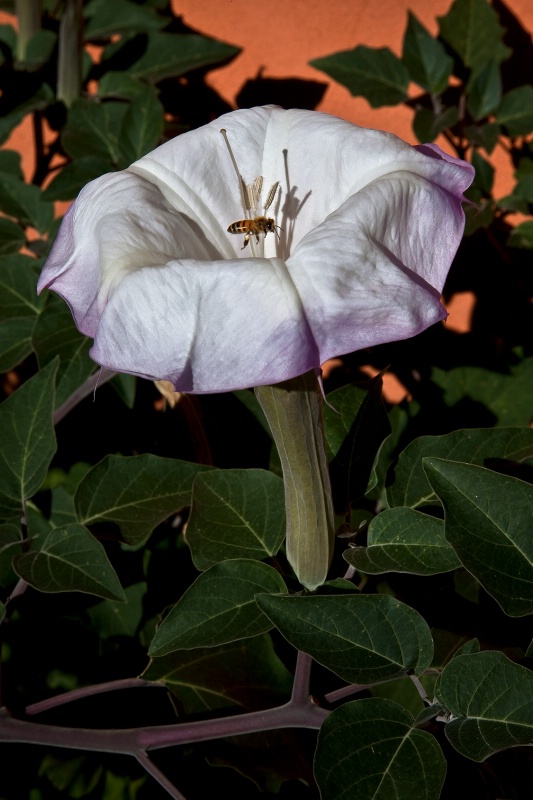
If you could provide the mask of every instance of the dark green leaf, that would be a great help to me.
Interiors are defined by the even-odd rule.
[[[186,715],[237,706],[246,711],[269,707],[286,699],[291,689],[291,675],[275,653],[270,637],[266,635],[249,640],[236,642],[222,647],[177,652],[165,657],[154,659],[141,677],[147,680],[163,683],[175,696],[179,710]]]
[[[132,585],[124,590],[125,602],[107,599],[87,610],[87,614],[100,638],[105,639],[117,636],[133,637],[142,620],[143,614],[143,598],[146,593],[147,583],[141,582]]]
[[[128,408],[133,408],[135,401],[137,382],[136,376],[120,373],[112,377],[111,385],[121,399]]]
[[[430,575],[453,570],[461,565],[453,549],[444,538],[444,523],[438,519],[404,507],[384,510],[372,520],[368,533],[368,547],[355,547],[344,551],[343,556],[347,562],[363,573],[377,574],[387,572],[407,572],[419,575]]]
[[[79,99],[74,102],[69,110],[67,121],[62,133],[61,141],[66,152],[73,159],[91,156],[96,157],[108,163],[118,166],[120,162],[120,151],[119,136],[123,119],[128,107],[125,103],[112,102],[104,103],[86,99]]]
[[[56,398],[56,408],[62,405],[70,396],[97,368],[87,354],[93,342],[79,333],[73,321],[71,311],[64,301],[54,295],[50,295],[45,308],[38,320],[33,331],[33,344],[40,366],[44,366],[57,356],[61,359],[57,377]]]
[[[89,182],[114,169],[112,162],[96,156],[86,156],[77,159],[62,169],[49,185],[44,193],[45,198],[49,200],[69,200],[74,199],[82,188]]]
[[[24,230],[16,223],[4,217],[0,217],[0,256],[8,254],[17,253],[26,241]]]
[[[365,97],[373,108],[388,105],[396,105],[405,101],[409,80],[409,75],[404,65],[388,48],[371,48],[361,45],[352,50],[342,51],[329,56],[311,61],[310,65],[320,70],[349,89],[352,95]]]
[[[127,72],[115,71],[109,71],[104,74],[98,85],[98,97],[109,97],[126,100],[132,100],[147,89],[146,84],[130,76]]]
[[[197,579],[172,609],[158,629],[150,647],[149,655],[157,657],[166,655],[176,650],[218,646],[267,632],[272,628],[271,622],[259,609],[255,601],[255,595],[259,593],[282,593],[287,591],[284,581],[276,570],[260,562],[247,559],[238,559],[217,564],[201,575]]]
[[[445,535],[463,564],[476,578],[509,616],[518,616],[533,613],[533,539],[531,535],[531,520],[533,513],[533,487],[515,478],[498,474],[477,466],[432,458],[425,458],[424,468],[434,490],[438,495],[445,508]]]
[[[152,86],[148,87],[131,102],[123,120],[120,140],[123,154],[127,163],[134,162],[156,147],[160,142],[164,127],[164,108],[158,99],[156,90]]]
[[[31,551],[15,557],[14,567],[18,575],[39,591],[51,593],[73,591],[77,591],[115,600],[125,600],[125,596],[117,576],[107,557],[104,548],[82,525],[71,524],[61,528],[53,529],[40,544],[40,551]]]
[[[0,175],[0,210],[6,214],[19,220],[25,225],[30,225],[42,233],[49,231],[53,223],[54,217],[54,211],[52,203],[45,201],[39,187],[34,185],[24,183],[11,175],[5,173]]]
[[[493,201],[482,201],[479,192],[477,197],[473,197],[469,189],[464,195],[477,204],[473,206],[469,205],[465,207],[466,224],[464,234],[466,236],[471,236],[474,232],[483,228],[488,228],[492,223],[494,219],[494,215],[495,207]]]
[[[346,703],[334,711],[324,722],[319,734],[315,759],[315,775],[323,798],[330,800],[393,800],[438,800],[446,772],[446,763],[439,745],[433,736],[414,727],[413,716],[398,704],[382,698],[373,698]]]
[[[129,71],[130,75],[135,78],[148,78],[154,81],[159,81],[165,78],[180,76],[194,69],[214,65],[232,58],[240,52],[240,48],[232,46],[220,41],[194,34],[151,33],[148,37],[147,47],[140,59],[133,64]]]
[[[21,167],[21,154],[14,150],[4,149],[0,151],[0,173],[6,173],[22,181],[24,177]]]
[[[0,450],[0,517],[7,519],[22,513],[24,502],[38,490],[46,474],[50,462],[56,450],[56,443],[52,420],[52,415],[54,400],[54,384],[57,362],[53,362],[27,381],[0,405],[0,429],[2,433],[2,446]]]
[[[11,370],[31,354],[32,350],[32,335],[35,323],[33,318],[15,318],[0,322],[0,372],[5,372]]]
[[[0,117],[0,144],[6,140],[14,128],[22,121],[25,116],[33,111],[42,109],[49,105],[54,99],[54,94],[48,84],[43,83],[35,94],[23,103]]]
[[[145,32],[153,30],[157,30],[166,24],[166,19],[155,14],[152,9],[141,6],[137,3],[126,0],[93,0],[84,8],[84,14],[88,21],[84,33],[86,40],[105,38],[113,34],[131,32]]]
[[[221,561],[238,558],[262,559],[276,555],[285,537],[285,504],[283,482],[279,477],[263,470],[252,469],[248,470],[219,470],[199,475],[194,482],[191,514],[187,528],[187,541],[191,549],[192,558],[197,569],[203,570]]]
[[[190,504],[193,479],[198,473],[209,468],[186,462],[147,454],[133,457],[125,457],[114,455],[107,456],[88,473],[79,484],[75,497],[75,504],[79,523],[90,525],[96,522],[107,521],[117,524],[125,541],[134,546],[142,544],[149,536],[155,527],[171,514]]]
[[[511,747],[533,744],[533,672],[510,661],[503,653],[487,651],[455,657],[442,673],[439,685],[439,694],[442,701],[456,718],[446,725],[445,734],[456,750],[468,758],[477,761],[483,761],[495,752]]]
[[[415,440],[401,453],[395,471],[395,482],[388,488],[387,495],[390,506],[406,506],[413,507],[436,504],[436,497],[424,472],[422,460],[428,456],[463,462],[470,464],[485,465],[492,459],[502,459],[519,462],[533,455],[533,430],[529,428],[501,428],[489,429],[482,428],[458,430],[443,436],[423,436]]]
[[[475,121],[480,120],[486,117],[498,107],[501,101],[502,89],[502,84],[501,73],[499,65],[496,61],[490,61],[477,72],[472,75],[467,85],[467,109]]]
[[[496,114],[496,122],[500,125],[505,128],[509,136],[513,137],[527,134],[533,131],[533,86],[529,85],[525,85],[512,90],[504,94],[502,101]]]
[[[491,154],[498,141],[500,133],[500,128],[497,123],[490,122],[480,125],[470,125],[465,127],[465,134],[472,144],[483,147],[488,154]]]
[[[35,320],[36,316],[40,313],[44,305],[45,297],[38,297],[36,293],[37,276],[34,268],[35,260],[29,257],[20,255],[0,260],[0,321],[17,318],[27,318]]]
[[[518,248],[533,249],[533,221],[528,221],[520,224],[513,229],[508,240],[509,246]]]
[[[408,11],[408,25],[404,36],[402,60],[409,73],[410,79],[433,94],[439,94],[446,88],[453,68],[453,60],[446,52],[441,42],[434,39],[411,11]]]
[[[532,420],[531,405],[531,387],[533,379],[533,357],[528,357],[515,366],[511,366],[508,373],[501,373],[478,367],[471,366],[454,368],[448,371],[433,368],[431,378],[443,391],[443,401],[448,407],[453,407],[467,399],[488,408],[493,417],[489,423],[501,426],[528,426]],[[457,460],[468,460],[462,458]]]
[[[494,169],[490,163],[481,156],[475,149],[472,154],[472,164],[476,171],[475,177],[471,187],[473,189],[479,189],[483,195],[490,196],[494,179]]]
[[[324,405],[324,425],[335,509],[341,513],[353,502],[362,496],[376,484],[376,478],[373,469],[381,444],[390,433],[391,429],[382,398],[382,380],[380,376],[364,385],[356,386],[346,386],[328,395],[328,404]]]
[[[41,67],[49,61],[51,57],[57,42],[57,34],[49,30],[40,30],[29,40],[24,57],[24,59],[20,66],[29,71],[35,71]]]
[[[12,562],[14,555],[22,552],[22,546],[23,542],[20,527],[12,523],[0,524],[0,587],[6,587],[16,583],[17,577],[12,568]]]
[[[57,486],[52,489],[52,498],[50,520],[54,527],[63,527],[68,524],[76,522],[76,516],[73,497],[67,492],[63,486]]]
[[[260,607],[293,646],[307,653],[346,681],[352,683],[371,683],[403,675],[410,670],[420,675],[431,663],[433,647],[430,631],[425,621],[416,611],[387,595],[357,595],[330,596],[283,596],[259,595],[256,599]]]
[[[420,143],[433,142],[439,135],[443,131],[451,128],[458,122],[459,116],[459,112],[457,106],[452,106],[437,114],[429,109],[423,108],[417,109],[412,123],[414,132]]]
[[[447,14],[438,18],[440,37],[451,46],[467,67],[478,70],[490,61],[495,60],[500,62],[506,59],[510,54],[510,50],[502,44],[504,30],[500,24],[496,12],[486,0],[455,0]]]

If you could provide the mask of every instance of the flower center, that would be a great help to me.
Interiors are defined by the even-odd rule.
[[[234,234],[244,234],[243,250],[250,244],[251,256],[264,258],[264,240],[270,231],[280,238],[276,229],[283,230],[275,224],[275,218],[267,216],[267,212],[276,198],[279,186],[279,181],[275,182],[271,188],[263,205],[262,213],[259,212],[263,181],[263,176],[257,176],[252,184],[246,183],[239,170],[225,129],[220,130],[226,144],[237,178],[243,211],[244,219],[230,223],[227,232]]]

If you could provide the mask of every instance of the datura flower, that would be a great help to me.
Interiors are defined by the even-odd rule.
[[[205,126],[171,140],[122,171],[106,175],[88,184],[68,211],[39,280],[39,289],[50,288],[68,302],[79,330],[94,340],[90,356],[103,367],[148,378],[170,380],[178,392],[209,393],[281,382],[319,367],[327,359],[366,347],[413,336],[447,316],[439,296],[464,228],[463,193],[473,179],[473,167],[428,144],[414,148],[389,133],[366,129],[318,112],[261,107],[235,111]]]

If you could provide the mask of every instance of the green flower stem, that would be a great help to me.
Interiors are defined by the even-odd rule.
[[[312,591],[325,581],[332,556],[334,536],[334,515],[325,446],[322,412],[323,399],[316,375],[312,370],[304,375],[272,386],[256,387],[255,393],[268,421],[279,453],[283,471],[287,522],[286,546],[288,559],[302,585]]]
[[[41,28],[41,0],[15,0],[15,10],[18,20],[18,32],[16,50],[16,57],[19,62],[23,62],[26,57],[28,44],[30,40]]]
[[[59,37],[57,99],[63,102],[68,108],[80,96],[82,81],[81,77],[82,69],[82,32],[83,20],[81,0],[66,0],[60,24]]]

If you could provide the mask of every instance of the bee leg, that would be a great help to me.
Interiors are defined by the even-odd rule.
[[[249,242],[250,237],[250,233],[247,233],[244,238],[244,243],[242,248],[240,249],[243,250],[244,250],[248,244]]]

